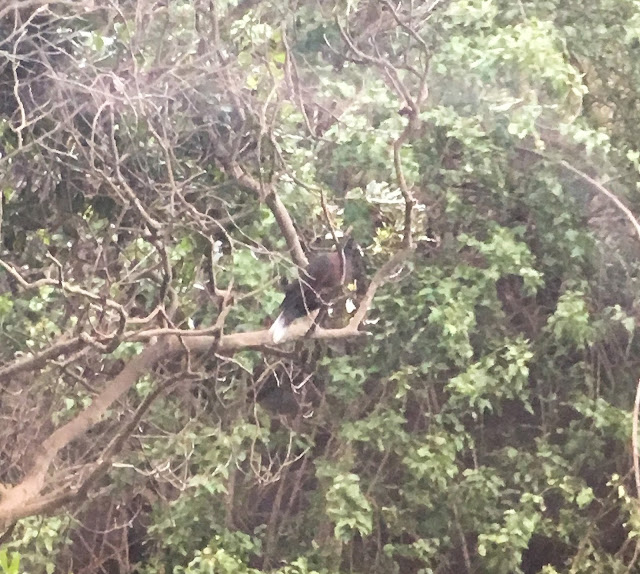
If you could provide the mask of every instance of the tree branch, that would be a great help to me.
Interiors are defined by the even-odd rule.
[[[49,361],[61,355],[73,353],[83,347],[84,343],[81,337],[75,337],[71,339],[64,339],[54,344],[50,347],[31,356],[23,357],[0,369],[0,381],[4,380],[19,373],[27,371],[33,371],[43,367]]]
[[[220,336],[221,324],[224,320],[224,309],[215,327],[219,331],[213,335],[206,335],[201,331],[182,331],[175,329],[155,329],[139,332],[124,333],[123,338],[132,341],[150,341],[160,336],[160,341],[151,344],[138,355],[129,361],[122,370],[88,406],[74,418],[53,432],[42,444],[34,459],[32,467],[21,483],[2,490],[0,501],[0,525],[8,526],[16,520],[49,509],[55,508],[73,499],[78,493],[40,495],[46,484],[46,476],[59,451],[83,434],[100,420],[115,401],[130,389],[140,377],[162,359],[183,352],[209,352],[213,346],[218,354],[227,355],[244,349],[264,347],[272,343],[271,336],[267,330],[244,333],[238,333]],[[404,260],[411,250],[396,252],[375,274],[357,311],[346,327],[338,329],[327,329],[317,328],[310,336],[314,339],[336,340],[367,334],[359,329],[371,305],[376,292],[396,266]],[[310,325],[303,321],[293,324],[288,332],[288,339],[299,339],[308,335]],[[60,350],[61,344],[51,348]]]
[[[24,513],[40,498],[40,494],[45,485],[47,473],[59,451],[96,424],[115,401],[133,386],[139,377],[166,355],[170,347],[179,345],[178,338],[171,346],[167,341],[159,342],[148,347],[140,354],[129,361],[122,370],[93,401],[90,405],[74,418],[56,430],[43,442],[34,458],[32,466],[24,479],[18,485],[5,489],[0,500],[0,524],[8,525],[17,519],[30,515]]]
[[[393,143],[393,148],[394,166],[399,187],[405,202],[403,244],[405,248],[409,248],[413,246],[412,229],[412,222],[413,210],[417,202],[407,184],[402,166],[401,155],[401,150],[404,143],[411,133],[416,127],[418,122],[417,117],[412,111],[407,125],[399,137]]]
[[[262,187],[257,180],[247,173],[236,163],[231,163],[223,167],[226,173],[242,185],[253,191],[260,200],[265,202],[272,212],[285,239],[293,260],[295,264],[301,267],[306,267],[308,262],[295,228],[294,223],[287,209],[271,184],[265,184]]]

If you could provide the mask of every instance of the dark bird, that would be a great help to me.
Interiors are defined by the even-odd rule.
[[[290,324],[297,319],[308,315],[326,305],[338,288],[352,281],[354,253],[359,249],[351,237],[340,250],[317,255],[311,259],[307,267],[301,271],[299,279],[289,284],[285,289],[285,297],[280,306],[280,314],[269,330],[274,343],[278,343],[283,339]]]

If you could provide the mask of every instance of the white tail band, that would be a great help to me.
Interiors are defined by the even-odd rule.
[[[285,335],[287,330],[287,326],[285,324],[285,320],[282,313],[280,314],[269,330],[273,341],[276,344],[282,341]]]

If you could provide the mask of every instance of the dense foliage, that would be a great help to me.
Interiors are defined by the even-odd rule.
[[[640,214],[639,169],[640,2],[636,0],[443,0],[275,2],[270,0],[50,2],[0,4],[0,180],[2,187],[0,266],[0,496],[0,572],[280,573],[616,573],[640,571],[640,516],[632,464],[632,411],[640,364],[636,328],[640,243],[623,205]],[[345,296],[363,308],[356,333],[343,297],[313,338],[302,335],[278,347],[268,344],[264,330],[276,314],[284,280],[293,277],[301,252],[328,249],[346,231],[364,248],[363,271]]]

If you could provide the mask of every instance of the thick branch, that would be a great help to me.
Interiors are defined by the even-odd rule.
[[[277,193],[272,189],[267,195],[265,201],[273,213],[276,220],[284,236],[292,258],[295,264],[301,267],[305,267],[308,262],[305,254],[303,250],[292,219],[284,204]]]
[[[393,143],[393,147],[394,165],[396,173],[397,181],[405,202],[403,241],[404,248],[409,248],[413,245],[412,232],[412,216],[416,201],[412,193],[407,184],[402,166],[401,155],[401,150],[404,143],[417,124],[417,117],[412,113],[409,122],[401,134]]]
[[[303,250],[292,219],[288,211],[276,192],[270,184],[261,185],[258,181],[244,171],[237,163],[224,166],[225,172],[242,185],[253,191],[260,199],[264,201],[271,210],[282,232],[292,257],[295,264],[301,267],[306,267],[308,262]]]
[[[82,435],[102,418],[114,402],[131,388],[139,378],[163,358],[183,352],[209,352],[213,349],[220,354],[230,354],[244,349],[264,347],[271,344],[271,336],[267,330],[245,333],[204,335],[202,331],[181,331],[174,329],[154,329],[136,333],[124,333],[125,340],[148,341],[161,337],[159,342],[152,343],[139,355],[131,359],[119,374],[105,388],[84,411],[55,431],[44,441],[35,457],[33,465],[24,480],[16,486],[3,489],[0,501],[0,525],[8,526],[16,520],[43,511],[56,508],[73,498],[76,494],[67,492],[42,496],[49,470],[60,450]],[[354,316],[346,327],[339,329],[315,329],[310,335],[313,339],[342,339],[365,334],[358,329],[364,320],[379,286],[383,284],[393,270],[408,256],[410,248],[397,253],[378,270],[371,282],[363,300]],[[299,322],[289,328],[288,339],[301,338],[309,335],[309,323]],[[222,312],[216,326],[219,330],[224,319]]]
[[[222,337],[185,331],[180,335],[165,336],[160,342],[150,344],[143,352],[129,361],[119,375],[115,377],[84,411],[55,431],[43,442],[25,479],[16,486],[0,490],[0,526],[8,526],[16,520],[37,513],[56,508],[74,498],[76,494],[68,493],[40,495],[46,484],[47,474],[59,451],[83,434],[100,420],[115,401],[131,388],[141,376],[162,359],[183,352],[209,352],[213,347],[220,354],[230,354],[243,349],[261,347],[271,343],[271,335],[265,330],[255,332],[226,335]],[[346,328],[332,330],[318,329],[312,336],[317,339],[330,339],[345,338],[360,334],[356,325],[349,324]],[[137,340],[150,340],[168,330],[157,329],[138,334]],[[298,338],[304,337],[310,325],[299,324],[292,327],[292,334]]]
[[[42,443],[34,459],[32,467],[23,481],[14,487],[5,489],[0,500],[0,523],[9,524],[17,519],[29,515],[24,513],[31,503],[38,499],[45,484],[46,476],[50,467],[59,451],[84,433],[98,422],[113,403],[136,383],[139,377],[166,355],[170,345],[165,341],[150,346],[139,355],[131,359],[119,374],[94,400],[91,405],[73,419],[56,430]],[[175,346],[180,344],[176,338]]]
[[[84,344],[80,336],[71,339],[59,341],[48,348],[31,356],[22,358],[0,369],[0,381],[4,380],[21,372],[32,371],[39,369],[45,366],[47,362],[61,355],[73,353],[80,349]]]
[[[22,507],[21,514],[19,518],[39,514],[43,514],[51,512],[66,504],[76,501],[86,495],[88,491],[108,470],[114,457],[121,449],[125,442],[130,436],[155,400],[164,392],[178,381],[184,379],[185,375],[181,373],[173,378],[173,380],[158,386],[150,393],[144,399],[128,422],[124,424],[99,457],[79,487],[49,494],[45,496],[39,497]]]

